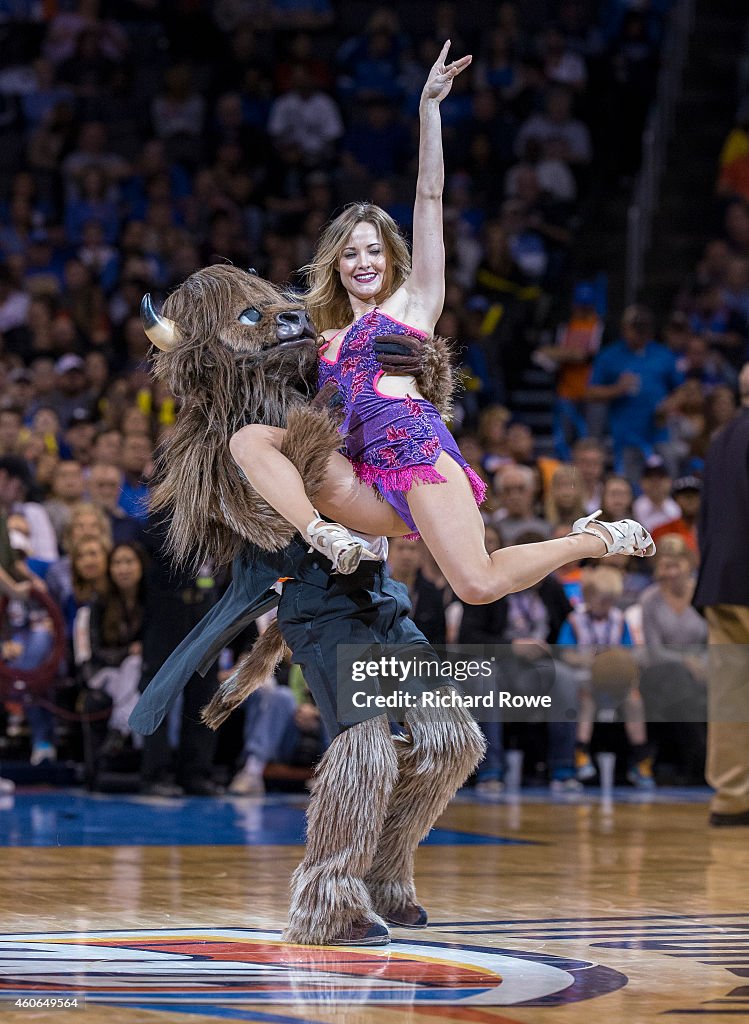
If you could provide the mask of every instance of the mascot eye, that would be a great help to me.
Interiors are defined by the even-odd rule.
[[[246,325],[256,325],[262,318],[262,313],[254,307],[249,307],[240,314],[238,318],[239,322]]]

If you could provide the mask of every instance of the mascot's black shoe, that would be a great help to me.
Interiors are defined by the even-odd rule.
[[[381,914],[387,923],[394,926],[412,928],[423,928],[427,926],[428,922],[428,915],[426,910],[418,904],[409,902],[404,904],[392,912]]]
[[[383,945],[390,943],[390,936],[387,928],[380,924],[365,918],[361,918],[353,923],[340,935],[328,941],[325,945]]]

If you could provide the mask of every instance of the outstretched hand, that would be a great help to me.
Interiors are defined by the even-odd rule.
[[[446,65],[444,63],[452,41],[448,39],[443,46],[439,56],[430,71],[422,93],[422,99],[429,99],[441,102],[450,92],[453,80],[472,62],[472,55],[467,55]]]

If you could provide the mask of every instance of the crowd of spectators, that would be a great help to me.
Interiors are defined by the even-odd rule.
[[[499,545],[564,534],[577,516],[603,506],[605,517],[639,516],[649,529],[681,538],[673,556],[687,582],[694,566],[701,461],[712,433],[731,417],[749,329],[749,202],[737,162],[749,154],[746,105],[722,156],[719,191],[726,208],[723,237],[713,241],[665,323],[640,306],[625,310],[619,331],[607,337],[605,294],[598,282],[573,281],[571,254],[591,189],[621,189],[637,170],[642,129],[653,91],[670,0],[560,0],[550,4],[485,3],[470,20],[455,2],[364,7],[319,0],[229,0],[219,3],[79,0],[0,17],[4,58],[0,88],[0,514],[9,536],[0,531],[0,587],[7,598],[2,664],[25,669],[32,639],[41,665],[60,627],[68,638],[63,674],[112,702],[104,755],[134,744],[125,724],[142,676],[152,669],[149,601],[162,594],[147,552],[147,499],[155,449],[177,414],[175,399],[150,378],[148,346],[137,311],[144,291],[161,297],[203,263],[229,259],[297,290],[323,224],[343,202],[369,197],[392,213],[408,234],[412,203],[418,97],[428,68],[448,36],[455,56],[472,51],[474,62],[443,104],[447,294],[438,332],[455,339],[464,381],[453,424],[469,463],[488,481],[487,541]],[[235,792],[254,792],[279,751],[305,769],[326,741],[301,685],[294,700],[266,696],[260,709],[279,743],[270,751],[265,729],[246,729]],[[553,643],[583,604],[581,566],[570,566],[537,592],[507,599],[477,629],[511,645]],[[424,551],[395,544],[391,567],[418,591],[417,615],[431,640],[458,637],[460,615]],[[557,375],[553,453],[509,407],[511,392],[533,361]],[[646,574],[641,563],[611,558],[607,564],[621,579],[614,598],[635,644],[643,638],[636,611],[674,567]],[[28,731],[35,765],[55,757],[54,717],[48,707],[6,702],[6,739]],[[554,782],[575,782],[591,737],[551,735],[545,757]],[[224,580],[208,565],[200,579],[174,591],[205,607]],[[633,779],[646,777],[651,750],[635,727],[631,737]],[[227,673],[239,652],[226,652],[219,673]],[[44,604],[49,599],[61,613],[59,627]],[[155,768],[150,785],[167,785]]]

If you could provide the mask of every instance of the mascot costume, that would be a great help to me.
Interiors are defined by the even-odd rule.
[[[406,713],[404,733],[392,735],[387,717],[376,709],[354,724],[339,721],[336,697],[337,644],[348,643],[371,649],[383,644],[427,657],[437,657],[410,618],[407,589],[390,578],[382,562],[365,561],[350,575],[333,574],[331,562],[310,547],[248,484],[229,453],[229,438],[247,422],[286,427],[283,451],[299,470],[311,500],[320,488],[330,454],[340,446],[335,393],[316,394],[317,335],[302,305],[256,275],[229,265],[214,265],[194,273],[167,298],[159,315],[146,295],[141,308],[145,331],[158,350],[154,370],[182,403],[174,432],[162,445],[151,507],[168,520],[168,545],[175,562],[233,562],[232,583],[223,598],[180,645],[148,685],[130,719],[136,732],[153,733],[194,671],[205,672],[226,644],[261,613],[277,605],[279,614],[204,711],[204,720],[215,729],[275,668],[288,647],[302,671],[333,741],[318,765],[308,809],[305,858],[293,874],[286,942],[319,945],[388,943],[388,925],[424,927],[427,913],[417,902],[413,879],[415,849],[483,755],[484,741],[478,726],[463,707],[436,710],[418,705]],[[420,391],[440,408],[448,407],[453,379],[444,342],[393,335],[378,339],[375,348],[386,372],[418,373]],[[427,688],[445,688],[454,685],[442,677]],[[377,694],[377,679],[367,681]]]

